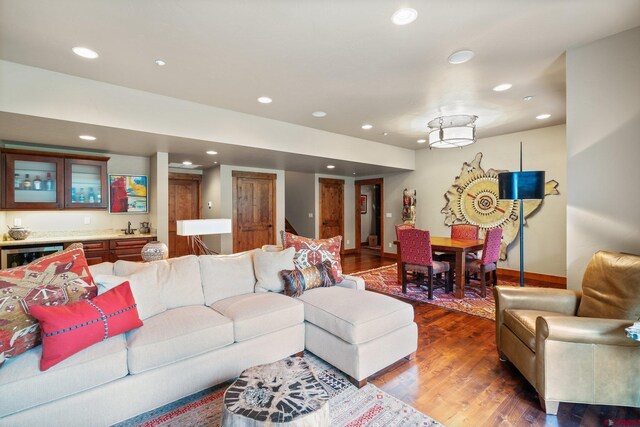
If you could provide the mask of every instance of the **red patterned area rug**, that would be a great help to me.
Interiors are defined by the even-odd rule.
[[[407,299],[435,305],[447,309],[461,312],[493,320],[495,320],[495,305],[491,288],[487,288],[487,294],[486,298],[482,298],[477,290],[469,286],[465,287],[465,294],[463,299],[455,298],[452,293],[446,294],[443,287],[434,290],[433,300],[429,300],[427,296],[427,292],[414,284],[409,283],[406,295],[402,292],[402,288],[397,279],[397,271],[396,263],[392,265],[386,266],[351,274],[350,275],[362,277],[365,281],[366,289],[373,290],[383,293]],[[499,280],[497,284],[516,286],[516,283]]]
[[[379,426],[398,427],[404,426],[441,427],[441,424],[410,406],[370,384],[360,389],[352,385],[342,373],[311,353],[305,352],[305,359],[313,369],[318,379],[329,395],[330,401],[331,427],[375,427]],[[224,387],[217,386],[203,391],[117,424],[115,427],[218,427],[222,418]]]

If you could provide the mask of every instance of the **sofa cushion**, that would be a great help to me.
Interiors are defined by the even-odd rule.
[[[102,263],[91,265],[89,266],[89,270],[93,277],[100,274],[107,275],[113,275],[114,273],[114,263],[108,262],[102,262]]]
[[[504,312],[504,318],[503,322],[531,351],[535,353],[536,347],[536,334],[535,330],[537,317],[546,316],[559,316],[563,314],[555,312],[536,310],[510,309],[506,309]]]
[[[35,348],[8,362],[0,371],[0,389],[3,396],[0,400],[0,418],[10,414],[96,387],[128,375],[126,343],[124,335],[118,335],[81,351],[48,370],[43,372],[39,368],[42,347]],[[47,423],[42,419],[42,424]]]
[[[153,264],[140,264],[144,267],[126,276],[104,275],[96,275],[94,278],[99,287],[98,294],[102,294],[128,281],[136,303],[139,317],[143,320],[168,310],[162,299],[158,277],[157,265]]]
[[[164,260],[155,261],[149,264],[157,265],[157,280],[161,290],[161,297],[164,304],[167,308],[173,308],[194,305],[204,305],[204,298],[200,276],[200,264],[195,254],[186,256]],[[134,272],[139,270],[148,264],[120,260],[115,263],[114,270],[116,275],[121,276],[127,276]]]
[[[233,320],[234,336],[236,342],[244,341],[259,336],[287,328],[304,322],[304,305],[297,300],[277,293],[255,293],[236,296],[217,301],[210,307],[223,315]]]
[[[308,290],[319,287],[328,287],[336,285],[336,281],[333,276],[330,261],[324,261],[313,266],[298,270],[284,270],[279,273],[284,282],[285,286],[284,291],[285,295],[293,297],[298,297]]]
[[[253,265],[253,251],[230,255],[203,255],[199,257],[201,274],[202,286],[204,293],[205,304],[210,305],[219,300],[242,294],[253,293],[256,282]]]
[[[143,324],[138,315],[134,298],[129,283],[126,282],[92,299],[61,306],[32,306],[30,313],[40,321],[42,341],[42,355],[40,365],[41,370],[46,370],[88,347],[141,326]]]
[[[253,259],[256,279],[255,291],[260,292],[264,291],[281,292],[284,290],[284,283],[278,272],[285,270],[293,270],[295,266],[293,261],[295,253],[295,248],[288,248],[287,250],[279,251],[255,251]]]
[[[36,305],[58,306],[94,297],[97,293],[97,288],[90,272],[82,249],[78,248],[74,249],[70,248],[38,259],[25,266],[0,271],[0,367],[6,359],[16,356],[41,343],[38,323],[34,317],[29,314],[29,307]]]
[[[584,273],[582,284],[583,293],[578,311],[577,316],[616,319],[638,320],[640,316],[640,256],[629,254],[598,251],[591,259]]]
[[[129,373],[136,374],[166,365],[228,345],[234,342],[233,333],[233,322],[211,309],[202,305],[175,308],[164,312],[145,321],[144,326],[132,331],[127,334],[127,352]]]
[[[298,298],[304,303],[305,320],[339,337],[350,344],[360,344],[382,336],[397,329],[412,323],[414,318],[413,307],[408,304],[387,296],[371,292],[337,287],[311,289]]]

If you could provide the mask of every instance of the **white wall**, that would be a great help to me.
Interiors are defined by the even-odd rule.
[[[0,214],[0,226],[6,229],[4,224],[13,225],[16,218],[20,218],[23,226],[27,227],[34,231],[64,231],[73,230],[78,231],[89,230],[121,229],[127,227],[127,221],[131,222],[133,228],[138,228],[141,221],[150,221],[150,214],[111,214],[106,210],[63,210],[59,211],[5,211]],[[146,157],[115,155],[111,153],[108,165],[108,174],[129,174],[150,175],[150,160]],[[90,217],[91,224],[83,224],[86,216]],[[156,225],[152,222],[151,226],[156,229]],[[152,201],[153,197],[149,196]]]
[[[315,235],[317,239],[320,234],[320,209],[319,178],[341,179],[345,181],[344,188],[344,234],[343,238],[344,244],[344,249],[351,249],[355,248],[355,184],[355,179],[352,177],[339,176],[322,174],[315,174],[315,210],[316,214],[315,223]]]
[[[168,212],[169,198],[168,167],[168,153],[164,152],[158,152],[150,158],[150,178],[149,183],[150,199],[149,208],[151,224],[157,230],[157,240],[169,244],[169,219]]]
[[[287,171],[285,174],[285,210],[286,218],[301,236],[315,238],[315,179],[314,174]],[[314,215],[309,218],[309,214]]]
[[[372,207],[373,185],[362,185],[361,188],[361,195],[367,195],[367,214],[361,214],[361,223],[360,242],[363,243],[368,241],[368,237],[370,233],[373,212]]]
[[[599,250],[619,251],[640,254],[640,191],[638,187],[640,180],[640,56],[640,27],[567,51],[566,57],[567,79],[567,169],[568,173],[567,252],[568,288],[579,289],[584,270],[593,253]]]
[[[392,218],[385,218],[385,251],[395,253],[395,245],[388,246],[395,240],[395,225],[401,223],[402,192],[404,188],[417,189],[416,224],[419,228],[427,229],[437,236],[449,236],[450,228],[444,225],[444,215],[439,213],[446,203],[444,195],[460,173],[463,162],[471,162],[479,151],[483,153],[482,167],[486,170],[490,168],[498,169],[519,170],[519,142],[523,140],[524,170],[545,170],[547,180],[554,179],[559,182],[560,195],[547,197],[538,211],[528,218],[525,228],[525,271],[560,276],[566,276],[566,196],[567,190],[566,167],[566,148],[565,125],[550,127],[481,139],[475,144],[463,149],[426,149],[416,152],[416,171],[384,176],[385,213],[392,213]],[[508,249],[508,260],[500,263],[500,268],[519,270],[519,238]]]
[[[222,218],[221,186],[220,167],[217,166],[212,168],[208,169],[203,172],[202,189],[202,200],[203,208],[202,219],[213,219]],[[221,235],[211,235],[202,237],[206,245],[211,249],[217,252],[221,252]],[[211,203],[211,208],[209,208],[209,203]]]

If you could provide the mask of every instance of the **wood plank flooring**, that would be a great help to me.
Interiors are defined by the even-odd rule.
[[[429,304],[414,302],[415,317],[419,332],[419,342],[416,358],[397,365],[372,377],[371,382],[385,391],[448,426],[604,426],[606,420],[628,420],[626,425],[640,425],[640,409],[610,406],[561,403],[558,416],[547,416],[540,408],[535,390],[509,362],[498,361],[495,343],[495,322],[462,313],[445,310]],[[368,253],[344,256],[342,264],[346,274],[390,264],[395,261]]]

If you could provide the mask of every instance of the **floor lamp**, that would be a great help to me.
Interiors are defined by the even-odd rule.
[[[218,253],[208,248],[200,236],[206,235],[225,234],[231,233],[231,219],[202,219],[200,220],[177,220],[177,235],[188,237],[191,254],[198,255],[207,255],[216,254]]]
[[[520,286],[524,287],[524,200],[539,200],[544,199],[545,193],[545,171],[522,171],[522,141],[520,144],[520,172],[506,172],[498,174],[499,199],[506,200],[519,200],[519,223],[520,245]]]

